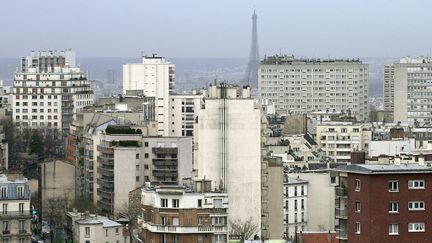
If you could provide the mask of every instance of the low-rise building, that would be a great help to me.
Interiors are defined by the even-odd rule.
[[[370,124],[349,122],[326,122],[317,125],[316,140],[319,147],[326,152],[328,156],[333,158],[337,162],[350,162],[350,155],[352,151],[363,150],[367,151],[369,148],[369,143],[372,138],[372,127]]]
[[[18,178],[12,179],[12,176],[7,176],[1,173],[0,178],[0,196],[1,212],[0,217],[2,230],[0,236],[0,240],[3,242],[17,242],[22,243],[31,241],[31,223],[30,200],[30,192],[27,178],[23,178],[22,176],[18,176]]]
[[[199,181],[193,189],[179,186],[167,186],[145,187],[141,189],[141,216],[138,217],[138,226],[141,230],[141,239],[145,242],[200,242],[204,243],[227,242],[228,236],[227,218],[228,200],[227,193],[211,192],[209,190],[211,186],[209,181]]]
[[[74,242],[90,243],[105,242],[128,243],[130,242],[130,239],[128,227],[102,216],[93,214],[73,212],[68,212],[66,215],[66,233],[69,235],[66,237],[73,239]]]
[[[284,232],[286,236],[290,239],[294,239],[295,235],[297,231],[305,231],[308,219],[307,203],[308,199],[308,182],[304,180],[298,178],[294,178],[286,176],[284,179]]]

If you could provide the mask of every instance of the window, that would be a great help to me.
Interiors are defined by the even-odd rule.
[[[360,212],[361,210],[361,203],[358,201],[356,201],[355,204],[355,212]]]
[[[175,208],[179,208],[179,199],[172,199],[172,207]]]
[[[398,213],[399,211],[399,203],[397,202],[389,202],[389,213]]]
[[[167,225],[168,224],[167,217],[165,216],[161,216],[160,219],[160,224],[163,225]]]
[[[202,199],[198,199],[198,202],[197,200],[198,207],[202,207]]]
[[[164,208],[168,207],[168,199],[161,199],[161,207],[166,207]]]
[[[20,214],[24,213],[24,203],[19,203],[19,213],[22,213]]]
[[[85,236],[86,238],[90,237],[90,227],[85,227]]]
[[[389,235],[396,235],[400,234],[398,232],[398,224],[389,224]]]
[[[398,181],[389,181],[389,192],[398,192],[399,190]]]
[[[408,188],[411,189],[424,189],[425,187],[425,181],[423,180],[409,180],[408,183]]]
[[[411,211],[421,210],[425,210],[425,203],[422,201],[412,201],[408,202],[408,209]]]
[[[360,191],[361,185],[360,179],[356,179],[355,182],[355,191]]]
[[[172,218],[173,222],[172,220],[172,225],[177,226],[179,225],[179,218],[178,217],[174,217]]]
[[[8,210],[8,204],[6,203],[5,202],[2,206],[3,214],[7,214]]]
[[[221,208],[222,206],[222,199],[213,199],[213,204],[215,208]]]
[[[301,189],[301,195],[305,195],[304,192],[304,186],[302,184]]]
[[[148,147],[149,145],[149,143],[148,142],[144,142],[144,147]]]
[[[115,234],[118,235],[119,233],[119,228],[116,228],[115,230]]]
[[[167,243],[167,238],[166,234],[160,234],[160,238],[158,239],[160,239],[159,243]]]
[[[139,154],[136,154],[136,159],[139,159]]]
[[[147,153],[144,154],[146,159],[147,158],[149,157],[149,154]]]
[[[8,221],[3,221],[3,231],[9,232],[9,225]]]
[[[424,232],[425,230],[425,224],[423,223],[409,223],[408,226],[408,232]]]
[[[7,187],[1,187],[1,198],[7,198]]]
[[[294,210],[297,210],[298,209],[297,204],[297,200],[294,200]]]
[[[304,207],[304,199],[301,199],[301,208],[303,211]]]
[[[136,182],[139,182],[139,176],[136,176]]]
[[[25,221],[23,220],[19,220],[19,231],[21,232],[25,231]]]
[[[361,226],[360,222],[356,222],[355,225],[355,234],[360,234],[361,230]]]

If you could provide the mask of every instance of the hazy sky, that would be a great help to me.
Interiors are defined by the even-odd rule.
[[[258,29],[260,54],[293,53],[300,56],[319,57],[396,57],[408,55],[429,55],[432,49],[432,1],[426,0],[271,0],[103,0],[0,0],[0,57],[15,57],[26,55],[30,50],[74,48],[80,57],[130,57],[154,53],[172,57],[247,57],[249,53],[251,33],[251,15],[255,6],[258,16]]]

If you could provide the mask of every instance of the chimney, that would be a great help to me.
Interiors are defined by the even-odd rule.
[[[351,164],[365,164],[365,158],[366,156],[364,151],[352,151],[351,154]]]

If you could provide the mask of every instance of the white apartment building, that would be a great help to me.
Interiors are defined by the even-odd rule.
[[[118,243],[129,243],[130,241],[129,229],[125,226],[115,221],[109,219],[103,216],[85,213],[71,212],[66,213],[66,228],[69,234],[71,234],[70,238],[74,239],[74,242],[91,243],[107,242]]]
[[[284,179],[284,232],[289,238],[294,239],[295,235],[297,231],[304,231],[307,229],[308,215],[307,204],[308,206],[308,182],[304,180],[297,178],[293,178],[286,176]]]
[[[260,97],[275,103],[276,113],[281,114],[302,114],[317,111],[335,110],[336,111],[351,111],[351,114],[361,120],[366,120],[368,117],[368,64],[363,64],[360,60],[322,59],[298,59],[293,56],[282,56],[277,55],[266,57],[261,63],[259,71],[259,83]]]
[[[204,94],[204,102],[198,114],[198,118],[194,127],[194,171],[196,179],[206,179],[212,181],[212,188],[220,189],[227,192],[230,203],[229,220],[247,220],[251,217],[256,225],[261,225],[261,207],[260,202],[261,192],[261,112],[259,103],[250,97],[250,88],[246,87],[240,93],[240,88],[223,83],[210,86]]]
[[[432,92],[430,92],[432,85],[432,58],[428,57],[429,58],[424,57],[414,58],[407,57],[400,59],[399,63],[394,63],[394,87],[398,87],[394,89],[394,122],[407,122],[411,124],[418,122],[421,124],[432,122]]]
[[[198,94],[182,95],[177,94],[175,95],[170,95],[170,110],[169,121],[170,127],[169,132],[170,136],[193,136],[193,126],[198,113],[201,108],[201,104],[203,96]]]
[[[0,240],[3,242],[15,242],[19,243],[30,242],[32,233],[31,228],[30,196],[30,192],[27,178],[22,178],[22,176],[17,176],[20,178],[12,178],[12,175],[7,176],[1,173],[0,178],[0,193],[1,215],[0,219],[1,221],[2,234],[0,234]]]
[[[74,114],[86,106],[92,105],[94,101],[94,96],[93,91],[90,86],[90,82],[80,68],[75,65],[74,52],[70,50],[63,52],[32,52],[30,56],[22,57],[20,69],[16,72],[14,80],[12,101],[13,121],[19,127],[29,127],[34,128],[41,127],[56,128],[63,131],[63,135],[66,136]]]
[[[337,162],[350,162],[352,151],[363,150],[367,152],[369,148],[369,144],[372,139],[372,128],[371,124],[365,123],[341,122],[324,122],[316,126],[316,140],[318,145],[326,154]]]
[[[158,131],[159,135],[169,136],[170,132],[169,108],[170,102],[169,95],[174,93],[175,89],[174,72],[174,65],[166,61],[165,58],[155,55],[149,56],[142,56],[142,63],[127,64],[123,65],[123,93],[125,94],[129,91],[140,91],[145,97],[154,97],[155,101],[155,118],[158,123]]]

